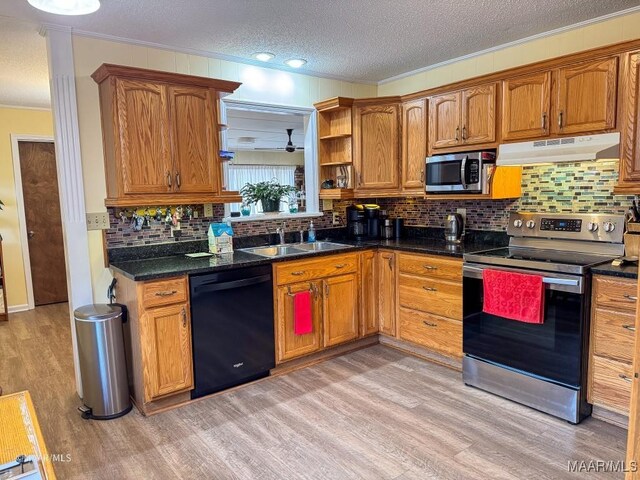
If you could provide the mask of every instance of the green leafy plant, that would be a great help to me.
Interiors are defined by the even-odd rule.
[[[290,185],[282,185],[275,178],[269,181],[259,182],[254,184],[248,183],[243,186],[240,191],[246,203],[252,203],[256,204],[261,200],[264,212],[271,211],[278,211],[280,201],[283,196],[288,195],[296,191],[295,187]]]

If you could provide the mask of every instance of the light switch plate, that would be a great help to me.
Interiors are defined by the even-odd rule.
[[[95,213],[87,213],[86,216],[87,230],[104,230],[110,228],[109,217],[108,212],[99,212]]]
[[[204,217],[213,217],[213,207],[212,203],[208,203],[204,204]]]

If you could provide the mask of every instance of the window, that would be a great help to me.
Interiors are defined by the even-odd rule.
[[[294,187],[294,193],[284,195],[280,200],[280,211],[276,213],[264,213],[261,201],[247,206],[244,213],[250,214],[231,218],[235,221],[260,219],[266,215],[318,215],[318,179],[315,111],[310,108],[280,107],[223,99],[221,117],[228,128],[223,133],[223,149],[234,152],[234,158],[225,163],[226,184],[230,190],[240,190],[248,183],[252,184],[275,181],[282,185]],[[226,217],[230,216],[232,212],[242,212],[242,204],[236,203],[225,206]]]

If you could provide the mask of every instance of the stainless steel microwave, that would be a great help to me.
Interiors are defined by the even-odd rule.
[[[486,176],[485,167],[491,164],[495,165],[496,156],[494,152],[486,151],[477,151],[464,153],[432,156],[426,158],[426,193],[482,193],[484,180]]]

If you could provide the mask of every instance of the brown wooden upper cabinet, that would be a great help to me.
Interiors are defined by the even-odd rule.
[[[551,103],[551,71],[538,73],[509,79],[502,82],[502,140],[515,140],[542,137],[548,136],[550,131],[549,122]]]
[[[624,100],[621,106],[620,113],[621,151],[619,173],[620,171],[619,182],[614,191],[618,193],[640,193],[640,72],[640,51],[635,51],[623,56],[622,73],[622,83],[621,96]]]
[[[424,193],[425,181],[425,161],[427,149],[427,99],[419,99],[417,100],[409,101],[402,104],[402,138],[401,153],[402,157],[401,164],[401,186],[403,193]]]
[[[213,201],[225,194],[222,182],[222,167],[219,157],[219,128],[217,120],[218,99],[221,95],[232,92],[241,84],[220,80],[104,64],[91,76],[99,84],[107,190],[106,204],[112,206],[141,205],[163,203],[201,203]]]
[[[491,83],[474,87],[460,91],[433,96],[429,100],[429,152],[431,153],[435,150],[468,150],[467,145],[476,148],[481,145],[494,146],[496,139],[496,83]]]
[[[354,103],[354,165],[356,174],[355,181],[355,190],[366,194],[378,191],[398,191],[400,186],[399,175],[399,145],[400,105],[396,102],[391,103],[357,104],[357,99]]]
[[[617,57],[595,60],[561,68],[557,70],[556,120],[554,131],[559,134],[574,134],[606,130],[615,128],[616,112],[618,61]]]
[[[572,135],[610,130],[616,127],[618,57],[610,57],[567,66],[553,71],[544,71],[502,81],[502,141],[542,138],[551,135]]]

